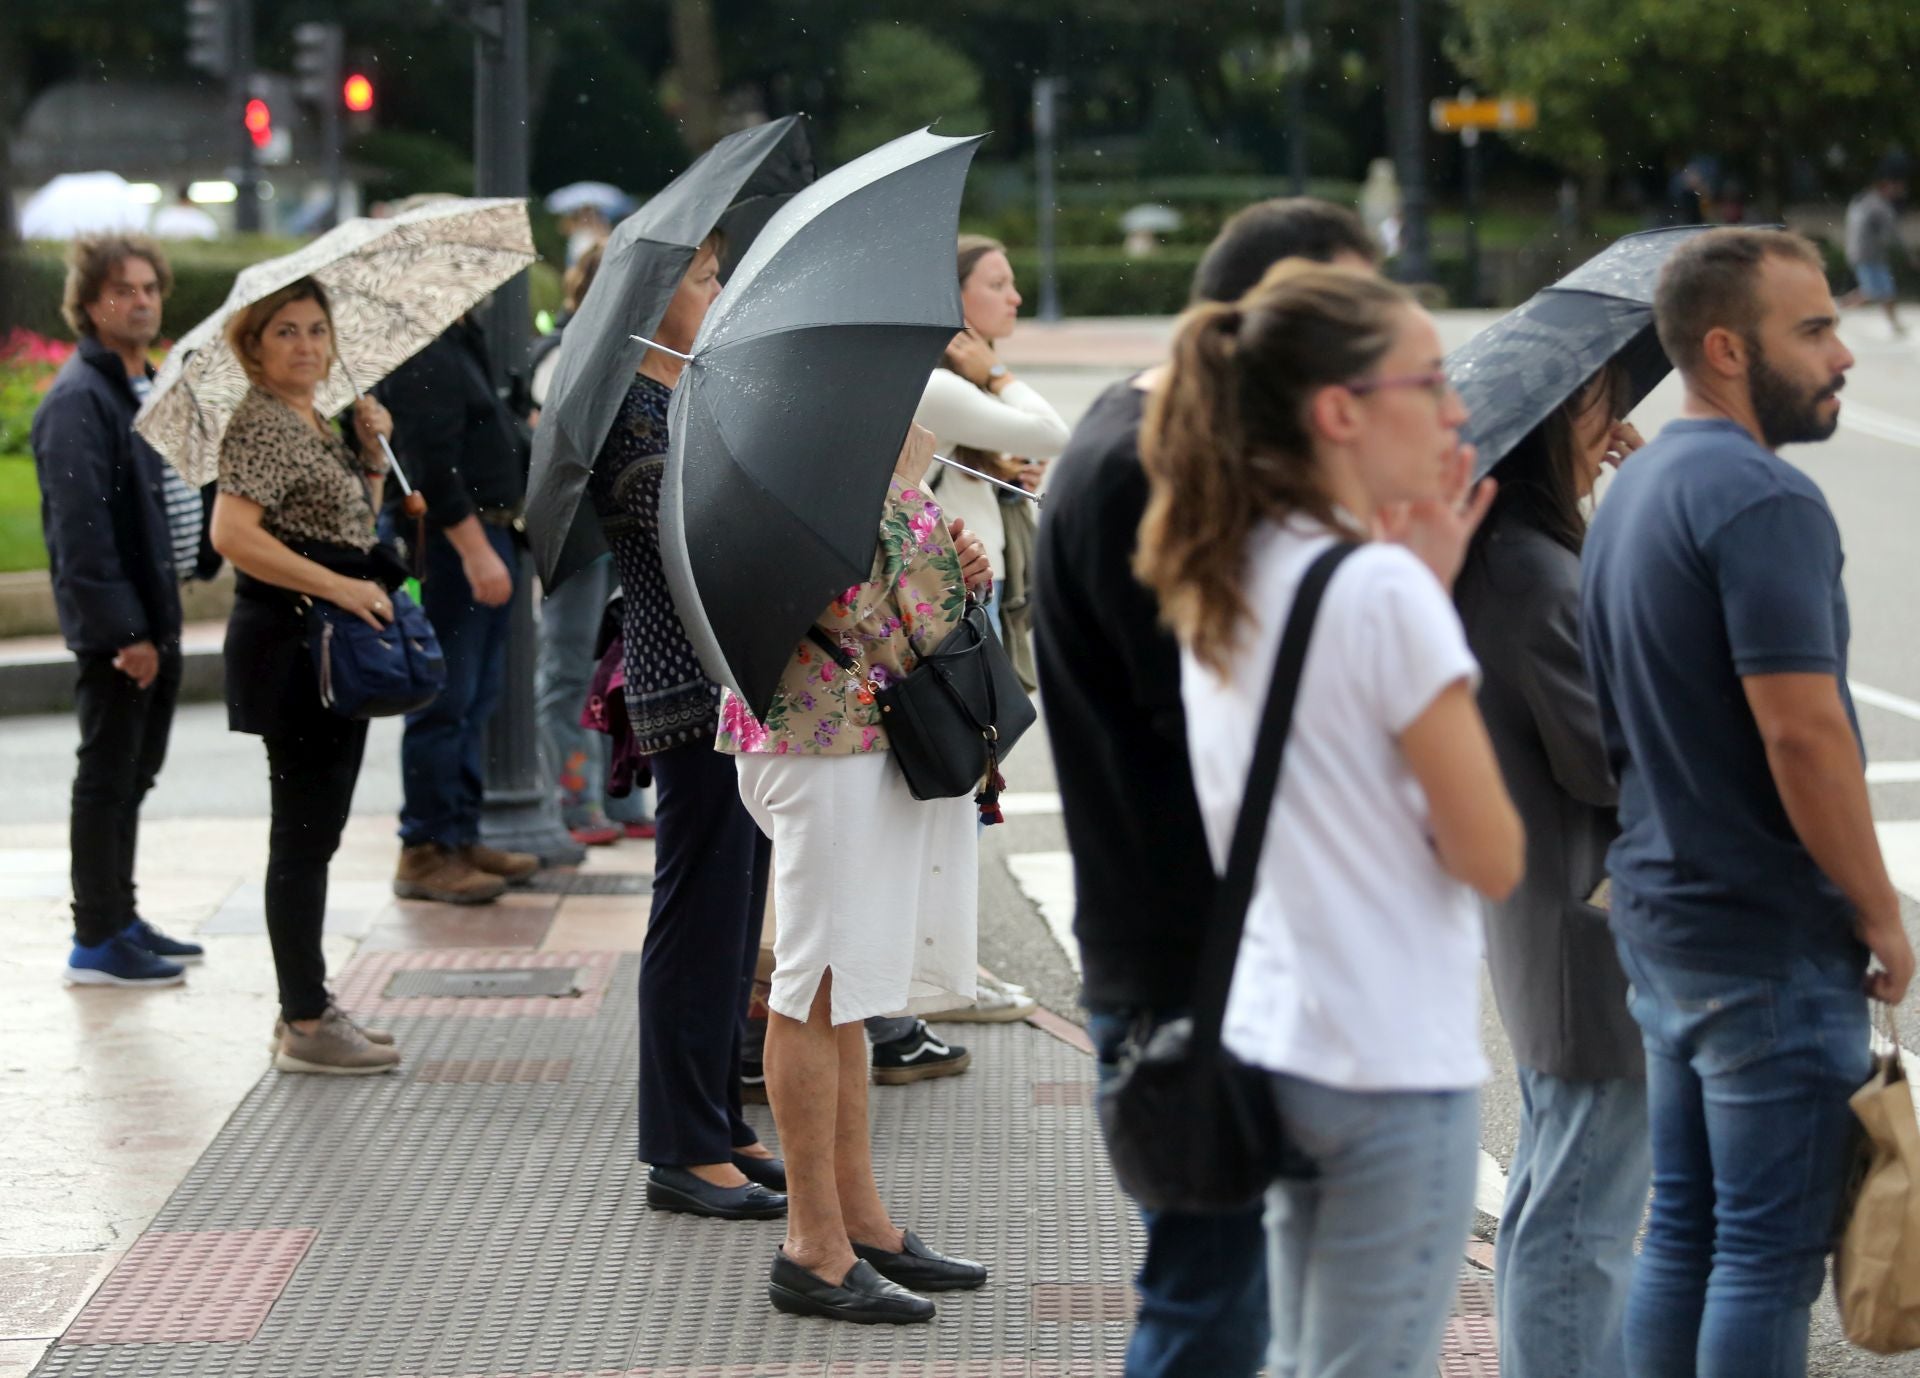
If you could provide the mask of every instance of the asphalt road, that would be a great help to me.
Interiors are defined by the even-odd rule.
[[[1827,444],[1788,451],[1825,489],[1844,534],[1853,625],[1852,671],[1874,778],[1873,803],[1895,878],[1908,898],[1908,931],[1920,940],[1920,808],[1920,637],[1915,636],[1915,599],[1920,573],[1913,532],[1920,507],[1920,344],[1892,341],[1877,318],[1853,316],[1845,332],[1859,359],[1845,394],[1842,430]],[[981,961],[999,974],[1027,985],[1051,1008],[1078,1018],[1076,977],[1067,954],[1042,912],[1045,899],[1061,921],[1064,832],[1047,798],[1056,788],[1043,734],[1035,732],[1008,766],[1009,785],[1029,806],[1010,811],[1007,825],[985,831],[982,842]],[[258,817],[267,810],[264,759],[258,740],[227,734],[220,707],[196,704],[180,711],[168,767],[148,804],[149,816]],[[6,785],[0,792],[0,826],[64,817],[75,732],[69,717],[0,719],[0,752]],[[1483,1147],[1502,1169],[1511,1157],[1518,1111],[1510,1058],[1488,998],[1483,1037],[1497,1070],[1485,1093]],[[1913,1360],[1879,1360],[1844,1347],[1829,1303],[1816,1307],[1813,1373],[1820,1375],[1913,1374]],[[376,723],[355,803],[357,813],[392,813],[398,805],[397,723]],[[1035,368],[1022,371],[1071,420],[1123,370],[1088,368]],[[1677,411],[1678,387],[1671,380],[1642,405],[1634,419],[1649,436]],[[1449,346],[1465,338],[1489,316],[1450,312],[1441,322]],[[1906,1003],[1907,1046],[1920,1046],[1920,995]]]

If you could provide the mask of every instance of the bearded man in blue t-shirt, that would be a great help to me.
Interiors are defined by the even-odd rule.
[[[1783,231],[1722,230],[1695,237],[1668,261],[1655,295],[1656,328],[1687,389],[1684,413],[1626,465],[1600,509],[1584,552],[1582,640],[1620,793],[1621,835],[1610,851],[1611,920],[1647,1053],[1655,1195],[1625,1323],[1631,1375],[1731,1374],[1760,1378],[1805,1374],[1810,1305],[1819,1292],[1849,1165],[1850,1097],[1870,1073],[1868,996],[1897,1003],[1915,966],[1874,832],[1858,728],[1845,676],[1849,628],[1840,533],[1820,488],[1774,452],[1783,444],[1826,440],[1835,431],[1850,354],[1837,336],[1838,315],[1816,250]]]

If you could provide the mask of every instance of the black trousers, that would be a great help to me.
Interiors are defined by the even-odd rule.
[[[144,690],[113,666],[111,654],[79,654],[75,693],[80,735],[70,814],[70,843],[75,941],[88,946],[98,945],[121,931],[137,917],[134,876],[140,807],[164,762],[182,674],[182,657],[177,647],[161,652],[157,678]]]
[[[282,731],[264,737],[269,765],[271,817],[265,895],[266,924],[275,965],[282,1017],[289,1020],[318,1018],[329,1005],[322,941],[329,865],[339,845],[362,762],[368,723],[346,719],[319,706],[317,700],[310,711],[293,716]]]
[[[734,759],[698,741],[649,757],[657,792],[654,891],[639,980],[638,1158],[651,1164],[672,1166],[725,1162],[733,1149],[758,1139],[740,1111],[739,1068],[743,1026],[757,961],[771,849],[741,802]]]

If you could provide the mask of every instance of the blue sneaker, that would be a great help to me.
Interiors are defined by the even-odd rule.
[[[179,964],[164,959],[135,944],[123,934],[95,946],[74,944],[65,969],[65,980],[68,985],[103,985],[133,987],[177,985],[184,981],[185,971]]]
[[[204,958],[205,950],[201,945],[172,938],[160,932],[145,920],[137,918],[119,934],[135,945],[158,957],[179,963],[196,962]]]

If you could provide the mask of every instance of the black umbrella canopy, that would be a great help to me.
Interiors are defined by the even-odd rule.
[[[579,507],[586,480],[647,347],[631,337],[653,335],[699,246],[736,204],[789,194],[814,180],[814,167],[802,116],[794,115],[730,135],[712,147],[641,208],[618,225],[606,243],[592,289],[566,329],[566,339],[534,441],[527,500],[527,526],[545,586],[552,588],[607,548],[590,514]],[[746,239],[765,222],[749,218],[725,223],[732,237]]]
[[[1621,359],[1629,379],[1629,407],[1638,404],[1671,370],[1653,326],[1652,298],[1662,266],[1682,243],[1711,227],[1683,225],[1627,235],[1448,354],[1444,367],[1470,412],[1463,437],[1477,446],[1476,477],[1485,475],[1525,437],[1612,360]]]
[[[799,193],[770,220],[709,314],[674,396],[662,504],[662,557],[678,611],[709,676],[733,689],[756,715],[766,713],[792,651],[833,598],[869,577],[890,474],[931,371],[962,322],[954,255],[960,199],[972,157],[983,137],[947,138],[922,130],[877,148]]]

